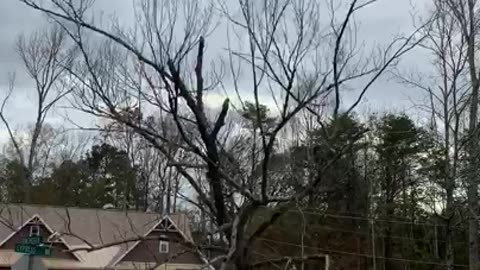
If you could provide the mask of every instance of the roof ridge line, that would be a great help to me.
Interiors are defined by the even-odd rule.
[[[28,207],[47,208],[66,209],[91,210],[110,212],[113,212],[134,213],[152,215],[169,216],[182,215],[186,215],[185,213],[179,212],[181,213],[176,213],[164,214],[156,212],[148,212],[139,210],[131,209],[106,209],[90,207],[72,206],[63,206],[43,204],[21,203],[0,203],[0,205],[9,206],[16,206],[20,207],[24,206]]]

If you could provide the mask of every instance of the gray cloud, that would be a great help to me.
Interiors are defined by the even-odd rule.
[[[0,58],[0,97],[3,97],[7,82],[6,77],[9,72],[17,70],[17,83],[18,87],[15,99],[10,105],[9,115],[15,123],[28,123],[31,104],[22,92],[31,87],[31,81],[25,76],[20,62],[15,53],[14,47],[16,37],[22,33],[28,33],[44,25],[44,17],[38,12],[27,7],[16,0],[2,0],[0,4]],[[385,43],[395,34],[411,31],[411,8],[410,1],[404,0],[381,0],[374,5],[363,11],[357,18],[360,23],[360,31],[359,36],[368,43]],[[415,98],[419,93],[406,92],[402,86],[382,79],[368,94],[366,106],[381,107],[389,108],[393,106],[401,107],[410,104],[408,97],[411,93]],[[128,25],[133,19],[133,2],[124,0],[98,0],[94,11],[98,14],[104,14],[103,18],[107,19],[114,14],[123,24]],[[415,51],[403,60],[402,67],[416,66],[425,67],[429,57],[420,51]],[[223,45],[225,33],[216,33],[207,40],[209,48],[218,51]],[[416,6],[423,10],[428,0],[415,0]],[[350,94],[346,94],[346,101],[354,99],[355,91]],[[2,128],[0,124],[0,136],[2,136]]]

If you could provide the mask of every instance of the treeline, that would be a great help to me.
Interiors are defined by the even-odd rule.
[[[465,265],[467,256],[465,229],[469,211],[465,204],[462,168],[455,182],[455,214],[447,219],[446,208],[445,161],[442,156],[444,150],[438,139],[438,132],[430,126],[421,124],[406,114],[379,113],[368,116],[344,116],[327,122],[325,126],[309,130],[305,136],[286,147],[277,146],[269,173],[273,182],[268,193],[277,196],[287,195],[293,190],[300,190],[315,177],[319,177],[319,185],[301,200],[291,206],[258,241],[260,250],[269,251],[260,243],[273,241],[277,254],[300,254],[300,246],[307,247],[309,253],[321,251],[330,254],[338,267],[349,269],[369,269],[375,260],[378,269],[439,269],[434,266],[445,266],[446,240],[450,233],[455,235],[454,248],[456,265]],[[35,171],[33,185],[26,187],[19,161],[5,156],[2,160],[0,188],[5,202],[25,202],[25,191],[31,189],[31,203],[65,206],[146,210],[167,213],[177,211],[181,203],[195,221],[195,232],[206,235],[209,222],[189,188],[182,188],[188,183],[166,160],[151,151],[151,145],[126,129],[110,131],[92,141],[79,141],[90,146],[85,150],[72,156],[59,151],[52,151],[47,167]],[[236,135],[229,152],[222,155],[226,160],[234,154],[256,160],[253,178],[261,177],[258,171],[260,157],[245,146],[258,139],[252,131],[262,128],[268,130],[269,123],[277,120],[265,106],[259,121],[253,116],[255,110],[247,107],[238,114],[240,127],[246,129]],[[276,211],[265,208],[254,214],[252,229],[258,221],[268,220]],[[232,173],[242,174],[251,169],[248,163],[232,166]],[[320,177],[313,172],[326,168]],[[226,206],[234,209],[235,202],[231,201]],[[447,228],[448,221],[454,225]],[[184,160],[193,160],[184,155]]]
[[[283,163],[275,166],[282,170],[280,181],[285,185],[282,190],[300,189],[317,168],[335,160],[322,174],[319,186],[303,200],[291,206],[287,210],[258,242],[266,253],[273,244],[278,252],[285,256],[308,254],[323,252],[332,256],[335,266],[339,269],[446,269],[445,259],[449,251],[455,254],[454,267],[460,269],[467,267],[468,261],[467,229],[470,210],[466,205],[464,160],[460,158],[456,162],[457,177],[453,187],[449,186],[448,177],[445,173],[445,150],[440,136],[445,136],[432,126],[419,123],[407,114],[382,113],[360,119],[354,116],[337,118],[321,128],[312,130],[303,142],[277,155],[286,157],[274,159]],[[258,212],[258,222],[269,220],[277,214],[275,210],[263,209]],[[447,208],[447,193],[452,192],[451,187],[454,191],[452,213]],[[311,263],[312,270],[320,264]],[[460,134],[459,141],[467,139]],[[447,156],[452,156],[450,148]],[[326,136],[335,133],[334,137]],[[460,157],[465,153],[458,153]]]
[[[2,187],[5,195],[4,201],[14,203],[24,202],[26,190],[31,188],[32,199],[30,203],[51,205],[89,207],[100,208],[104,207],[121,208],[144,208],[144,204],[141,200],[141,184],[138,178],[140,170],[132,165],[126,152],[106,143],[92,146],[91,150],[81,156],[79,160],[64,160],[57,164],[51,164],[47,175],[35,178],[34,183],[31,187],[25,186],[21,173],[25,170],[17,160],[4,160],[2,171]]]
[[[25,157],[29,157],[31,146],[31,137],[23,139],[18,152],[11,140],[3,146],[3,155],[0,155],[0,190],[2,202],[98,208],[125,209],[163,213],[172,213],[186,205],[180,205],[181,187],[181,180],[174,168],[143,139],[124,128],[120,129],[112,124],[102,128],[102,132],[87,134],[81,131],[66,131],[60,128],[55,128],[47,124],[42,129],[32,156],[33,161],[29,169],[24,163]],[[31,175],[30,181],[25,180]],[[175,153],[174,146],[171,153]]]

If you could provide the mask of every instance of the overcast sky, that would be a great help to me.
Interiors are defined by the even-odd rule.
[[[7,77],[9,73],[16,72],[17,81],[14,96],[8,108],[8,115],[14,126],[18,127],[32,121],[32,102],[26,94],[33,83],[25,76],[22,67],[14,49],[16,37],[22,33],[28,33],[45,25],[44,19],[40,13],[25,6],[17,0],[0,0],[0,98],[4,97],[7,86]],[[360,22],[360,35],[363,39],[371,41],[375,40],[379,43],[386,42],[395,34],[409,32],[412,28],[411,14],[412,10],[411,0],[379,0],[376,4],[363,11],[358,18]],[[372,107],[378,109],[390,109],[394,108],[401,109],[411,107],[410,98],[420,98],[419,94],[393,82],[382,80],[367,94],[363,107]],[[133,8],[131,0],[97,0],[96,11],[103,11],[106,15],[113,14],[127,21],[132,18]],[[402,67],[413,67],[420,70],[428,68],[428,55],[421,51],[417,50],[406,56],[402,61]],[[222,43],[223,32],[210,37],[207,43],[213,44]],[[414,0],[418,10],[424,10],[430,0]],[[6,140],[5,128],[0,124],[0,143]],[[52,115],[48,120],[61,124],[62,118]],[[210,103],[220,102],[220,99],[210,99]]]

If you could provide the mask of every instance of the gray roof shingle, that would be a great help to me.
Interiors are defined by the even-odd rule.
[[[86,247],[90,245],[96,246],[125,241],[125,240],[144,236],[158,224],[163,218],[160,214],[140,212],[136,211],[93,209],[70,207],[63,207],[32,205],[13,204],[0,204],[0,241],[9,237],[13,232],[17,230],[26,222],[36,214],[54,231],[62,235],[67,245],[71,248]],[[189,241],[193,241],[187,217],[183,214],[174,214],[168,216]],[[111,249],[113,252],[98,251],[103,253],[102,257],[110,256],[108,266],[112,263],[126,252],[135,242],[129,242],[118,245]],[[77,252],[80,257],[83,252]]]

